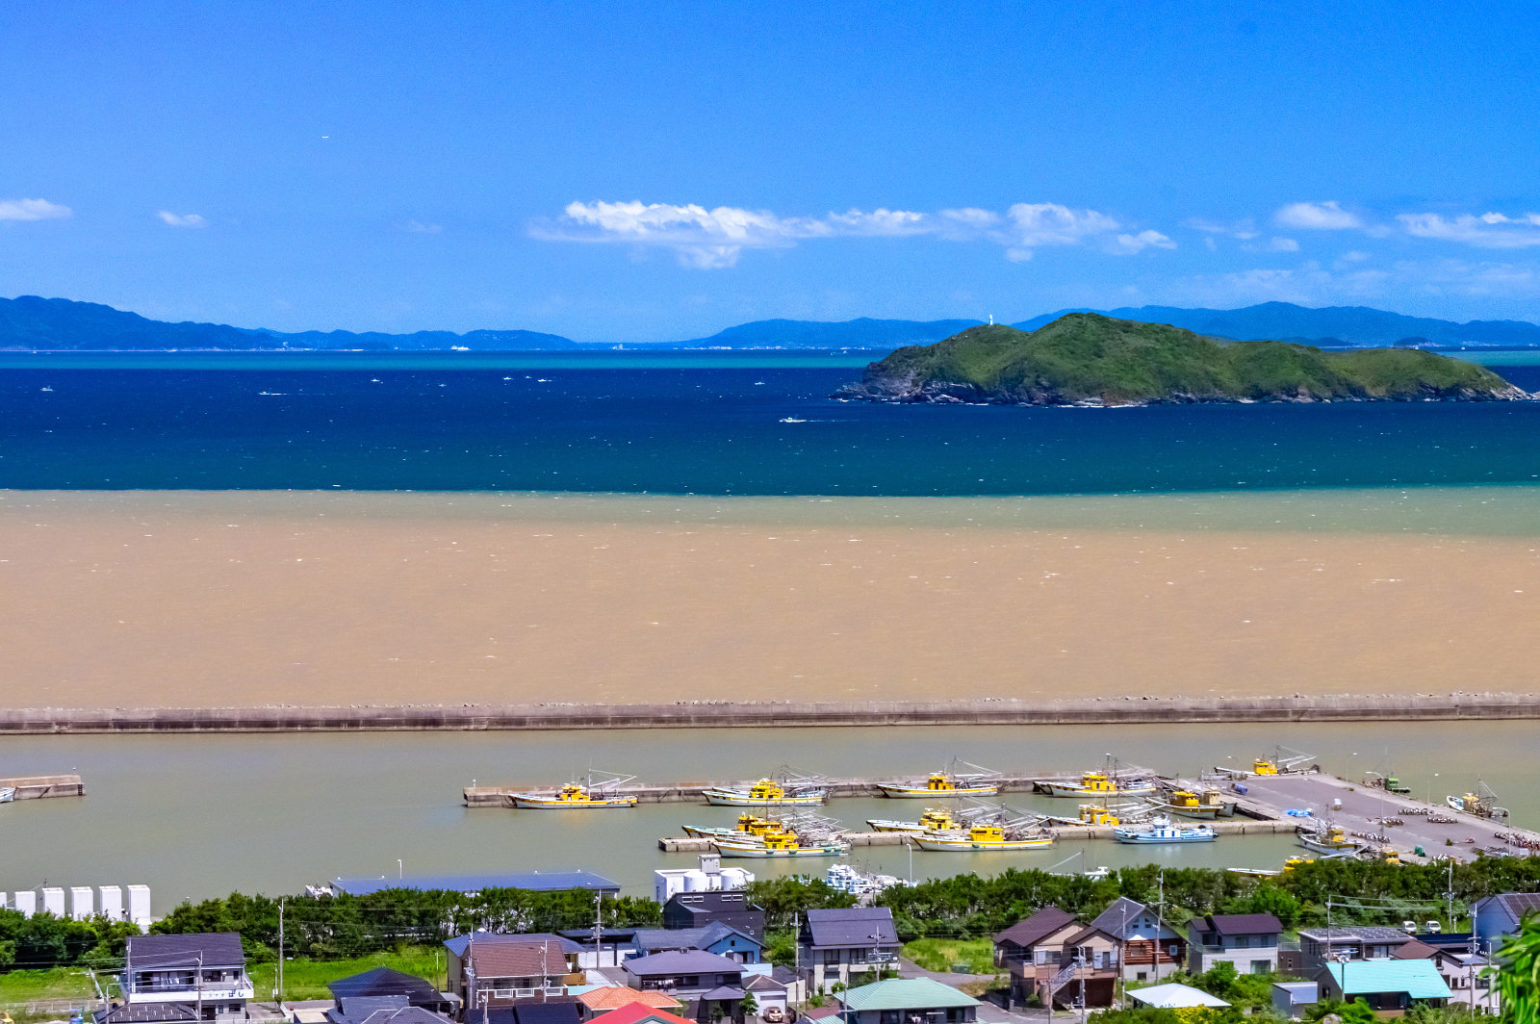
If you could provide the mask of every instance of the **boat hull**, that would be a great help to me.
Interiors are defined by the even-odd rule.
[[[1114,829],[1114,837],[1117,842],[1130,845],[1174,845],[1213,842],[1218,836],[1210,829],[1196,828],[1177,832],[1126,832],[1120,829]]]
[[[1161,806],[1165,813],[1191,819],[1202,820],[1214,820],[1221,816],[1222,807],[1214,806],[1176,806],[1168,804]]]
[[[632,797],[591,799],[584,801],[563,801],[553,797],[548,797],[532,794],[515,794],[511,797],[514,807],[521,809],[563,810],[584,810],[630,808],[637,806],[637,799]]]
[[[801,847],[795,850],[774,849],[727,843],[713,842],[712,846],[724,859],[786,859],[840,856],[848,851],[848,846],[841,844],[832,844],[809,847]]]
[[[904,799],[935,798],[939,799],[960,796],[993,796],[1000,792],[999,785],[961,786],[944,790],[930,789],[924,786],[910,786],[894,783],[878,783],[877,787],[884,797]]]
[[[1304,837],[1299,840],[1301,846],[1314,852],[1326,854],[1346,854],[1353,853],[1363,848],[1364,844],[1354,842],[1338,844],[1327,843]]]
[[[981,842],[965,838],[951,839],[919,835],[913,842],[923,850],[935,852],[1021,852],[1046,849],[1052,846],[1054,842],[1053,837],[1023,840],[1007,840],[995,842]]]
[[[1041,784],[1049,796],[1060,798],[1095,799],[1106,799],[1149,795],[1155,792],[1155,785],[1120,786],[1110,791],[1095,791],[1087,789],[1078,784],[1046,782]]]
[[[720,790],[704,790],[703,794],[709,804],[716,806],[766,806],[820,804],[824,803],[827,797],[827,791],[818,791],[806,794],[788,794],[769,800],[753,797],[748,792]]]
[[[878,832],[900,833],[916,835],[924,834],[925,828],[918,823],[894,820],[868,819],[866,823],[871,830]]]

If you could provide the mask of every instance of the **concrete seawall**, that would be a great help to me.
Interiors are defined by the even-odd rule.
[[[634,728],[841,727],[947,725],[1111,725],[1218,722],[1448,721],[1540,718],[1540,694],[1453,693],[1449,694],[1382,694],[1257,698],[1110,698],[1042,703],[1008,700],[937,702],[684,702],[669,704],[591,705],[586,704],[302,707],[274,706],[211,708],[80,709],[50,708],[0,710],[0,734],[150,733],[558,730]]]

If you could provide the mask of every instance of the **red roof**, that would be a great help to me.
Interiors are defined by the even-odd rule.
[[[638,1002],[633,1002],[624,1006],[605,1013],[602,1018],[604,1024],[643,1024],[643,1022],[660,1022],[660,1024],[696,1024],[696,1022],[667,1011],[654,1008]]]
[[[622,1008],[631,1004],[639,1004],[656,1008],[679,1007],[679,1001],[660,991],[640,991],[626,987],[607,987],[590,990],[579,995],[580,1000],[592,1010],[598,1011]]]

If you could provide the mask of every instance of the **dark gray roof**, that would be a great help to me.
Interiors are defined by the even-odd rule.
[[[136,1004],[123,1004],[95,1012],[92,1017],[98,1024],[179,1024],[198,1020],[197,1014],[191,1006],[174,1003],[140,1003]]]
[[[1509,913],[1515,921],[1521,920],[1525,914],[1540,911],[1540,893],[1502,893],[1490,898],[1495,903]]]
[[[1146,912],[1148,908],[1143,904],[1125,897],[1118,897],[1108,908],[1090,922],[1090,927],[1101,930],[1120,940],[1125,939],[1126,924]]]
[[[358,1024],[447,1024],[448,1018],[418,1006],[406,1006],[392,1009],[380,1009],[362,1019]]]
[[[1054,932],[1075,921],[1075,916],[1054,906],[1046,906],[1029,917],[1001,931],[994,936],[993,941],[997,944],[1008,942],[1013,943],[1024,948],[1032,946]]]
[[[1208,915],[1202,919],[1209,926],[1205,929],[1224,935],[1276,934],[1282,930],[1281,922],[1274,915],[1265,913],[1253,914],[1222,914]]]
[[[361,997],[403,997],[415,1005],[435,1005],[445,1001],[439,991],[425,979],[386,967],[379,967],[358,974],[332,981],[327,986],[335,999],[342,1000]]]
[[[744,989],[754,991],[785,992],[788,987],[788,983],[770,976],[759,974],[749,974],[744,977]]]
[[[127,959],[129,967],[134,970],[191,966],[215,967],[232,966],[244,967],[245,961],[239,934],[231,932],[219,933],[161,934],[130,936],[127,941]]]
[[[805,922],[812,946],[834,948],[858,948],[876,945],[898,945],[899,941],[889,907],[874,908],[823,909],[807,911]]]
[[[582,1016],[582,1004],[574,998],[556,998],[538,1002],[514,1003],[513,1010],[516,1024],[578,1024]]]
[[[642,951],[702,949],[729,936],[736,936],[761,948],[764,943],[750,935],[719,920],[698,928],[674,929],[661,929],[645,928],[636,930],[635,941],[637,948]]]
[[[733,1000],[742,999],[745,993],[743,987],[725,985],[716,987],[702,993],[699,998],[703,1001],[716,1000]]]
[[[730,973],[742,973],[742,964],[724,956],[696,950],[685,951],[673,951],[638,957],[625,961],[624,966],[627,971],[638,977],[667,976],[678,974]]]
[[[1398,944],[1412,941],[1412,936],[1399,929],[1386,926],[1356,926],[1352,927],[1303,929],[1298,932],[1301,938],[1323,943],[1341,941],[1345,942],[1362,941],[1390,944]]]
[[[467,948],[473,939],[478,946],[484,943],[506,943],[518,945],[541,945],[549,942],[552,949],[558,949],[565,955],[572,955],[582,951],[584,947],[576,941],[555,933],[532,933],[510,934],[479,931],[447,939],[443,944],[455,955],[463,958]]]

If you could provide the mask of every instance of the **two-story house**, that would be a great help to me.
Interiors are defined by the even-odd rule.
[[[1121,943],[1111,934],[1093,925],[1087,926],[1068,913],[1050,905],[994,936],[997,965],[1007,968],[1010,976],[1009,1002],[1019,1005],[1035,997],[1042,1005],[1102,1007],[1111,1006],[1120,972]]]
[[[702,950],[731,958],[745,964],[759,964],[763,955],[763,944],[759,939],[725,923],[718,921],[699,928],[657,929],[636,929],[634,939],[637,955],[645,955],[669,951]]]
[[[470,976],[468,956],[472,948],[481,949],[496,945],[525,946],[540,946],[548,955],[554,951],[560,955],[565,965],[564,975],[577,975],[582,971],[578,963],[583,947],[573,940],[551,933],[504,934],[479,931],[453,937],[445,941],[446,961],[447,991],[459,1001],[462,1015],[465,1009],[474,1005],[470,1000],[467,981]]]
[[[1414,936],[1396,928],[1384,926],[1355,926],[1351,927],[1301,929],[1299,935],[1302,970],[1312,975],[1322,964],[1348,959],[1356,960],[1389,958],[1401,947],[1415,940]]]
[[[896,968],[900,945],[890,909],[883,907],[809,910],[805,915],[799,936],[799,955],[803,973],[809,978],[812,989],[816,991],[837,981],[851,987],[853,977]]]
[[[493,941],[473,941],[468,944],[462,963],[463,976],[458,980],[464,992],[461,1010],[465,1021],[477,1020],[476,1013],[511,1006],[520,1002],[538,1002],[566,997],[569,979],[581,983],[581,976],[570,975],[568,961],[560,944],[548,941],[537,944]]]
[[[723,891],[682,892],[674,894],[662,907],[662,924],[665,929],[701,928],[715,922],[726,924],[758,940],[763,940],[765,925],[764,910],[750,903],[744,891]]]
[[[248,1019],[247,1003],[255,996],[252,983],[246,973],[245,958],[238,933],[201,933],[173,935],[140,935],[128,937],[122,981],[123,1004],[97,1015],[108,1024],[124,1022],[241,1021]]]
[[[1381,1014],[1399,1016],[1415,1005],[1444,1006],[1452,996],[1449,987],[1430,960],[1401,960],[1385,958],[1373,958],[1326,963],[1317,968],[1313,976],[1320,988],[1321,998],[1344,1001],[1364,1000],[1371,1009]]]
[[[1190,919],[1187,926],[1187,970],[1193,974],[1204,973],[1219,962],[1231,962],[1239,974],[1271,973],[1277,970],[1279,945],[1282,927],[1280,922],[1273,914],[1207,915]]]
[[[741,1004],[744,996],[743,964],[727,957],[698,950],[665,952],[629,959],[623,964],[628,986],[641,991],[661,991],[684,1004],[684,1016],[700,1022],[708,1022],[719,1016],[743,1023]]]
[[[1141,981],[1156,980],[1182,969],[1186,955],[1187,939],[1164,921],[1158,913],[1143,904],[1125,897],[1120,897],[1091,922],[1092,926],[1116,937],[1119,943],[1122,978],[1126,981]]]

